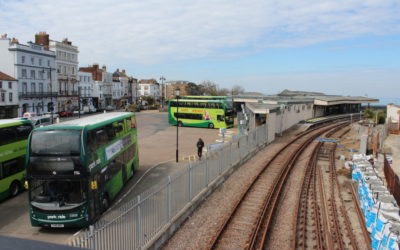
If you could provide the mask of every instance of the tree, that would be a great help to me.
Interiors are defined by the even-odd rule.
[[[231,90],[231,94],[234,95],[239,95],[244,93],[245,91],[246,90],[242,87],[238,85],[234,85]]]
[[[142,99],[144,101],[146,101],[149,106],[154,104],[155,102],[155,101],[154,97],[150,96],[143,96]]]
[[[190,82],[189,82],[186,87],[186,91],[188,95],[202,95],[203,93],[202,88],[198,85],[194,83]]]
[[[203,94],[211,96],[217,96],[218,94],[218,89],[217,85],[213,82],[209,80],[205,80],[199,85],[203,93]]]
[[[216,95],[221,96],[227,96],[229,93],[229,89],[225,88],[221,88],[223,89],[218,89],[217,93],[218,91],[218,94]]]

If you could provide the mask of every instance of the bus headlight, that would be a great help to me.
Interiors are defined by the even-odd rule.
[[[26,189],[30,188],[29,187],[28,181],[25,181],[24,184],[24,188]]]

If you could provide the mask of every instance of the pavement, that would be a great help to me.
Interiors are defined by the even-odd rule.
[[[205,142],[204,153],[205,154],[209,145],[222,142],[222,136],[217,129],[182,127],[178,127],[179,139],[178,148],[179,156],[178,162],[176,162],[176,127],[162,124],[166,120],[159,120],[167,113],[162,113],[147,111],[137,113],[139,146],[140,153],[139,156],[139,168],[132,179],[112,204],[111,210],[114,210],[122,206],[144,192],[158,185],[165,183],[168,177],[173,175],[184,168],[188,162],[198,161],[196,144],[199,137]],[[237,128],[229,128],[225,134],[224,138],[224,142],[230,141],[233,135],[237,134]],[[141,126],[143,121],[141,116],[146,116],[146,126]]]

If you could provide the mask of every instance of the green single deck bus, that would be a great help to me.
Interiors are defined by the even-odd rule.
[[[176,99],[168,101],[168,110],[169,122],[171,125],[186,126],[198,127],[219,128],[226,128],[233,127],[234,120],[232,107],[231,109],[226,101],[218,100],[208,100],[186,99],[179,99],[178,101],[178,103]]]
[[[35,129],[29,138],[27,160],[27,176],[29,196],[30,216],[32,226],[55,227],[80,227],[92,224],[109,207],[110,203],[122,189],[125,184],[132,176],[139,163],[138,153],[136,119],[134,113],[124,112],[112,112],[87,117]]]
[[[29,135],[33,128],[31,121],[19,119],[2,119],[0,122],[0,201],[10,196],[16,196],[23,187],[25,173],[25,169],[24,162],[25,164],[26,147]]]

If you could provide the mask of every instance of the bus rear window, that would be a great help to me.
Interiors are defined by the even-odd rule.
[[[80,149],[80,130],[49,130],[47,131],[37,131],[33,132],[31,140],[30,148],[33,155],[79,155]]]

